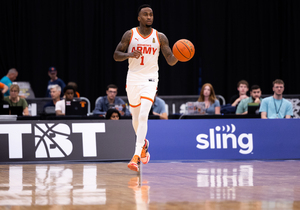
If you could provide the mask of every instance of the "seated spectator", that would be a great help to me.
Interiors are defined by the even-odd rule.
[[[8,102],[4,100],[4,96],[2,92],[0,90],[0,114],[10,114],[5,112],[7,111],[4,110],[9,110],[9,104]]]
[[[160,119],[168,119],[168,115],[167,114],[165,101],[157,96],[158,94],[157,92],[154,99],[154,102],[151,109],[149,114],[152,115],[156,115],[160,117]]]
[[[66,85],[63,91],[64,91],[64,99],[57,102],[56,101],[55,108],[56,116],[60,116],[65,115],[65,102],[68,101],[73,101],[74,96],[75,92],[75,90],[73,86],[71,86],[67,85],[67,87]]]
[[[73,82],[68,82],[67,86],[68,85],[73,86],[75,90],[75,96],[78,98],[80,98],[80,96],[79,92],[77,92],[78,87],[77,83]]]
[[[18,75],[18,71],[14,68],[12,68],[8,71],[7,75],[2,78],[1,78],[0,82],[4,84],[8,87],[8,89],[4,94],[4,96],[10,96],[10,86],[11,86],[13,81],[15,81]]]
[[[107,88],[106,92],[107,96],[102,97],[96,104],[94,109],[93,112],[94,115],[105,115],[108,109],[113,108],[117,109],[120,112],[121,116],[127,115],[125,116],[130,116],[130,113],[126,106],[125,102],[120,98],[115,96],[117,95],[117,86],[113,84],[111,84],[107,86]]]
[[[60,101],[61,89],[62,88],[58,85],[56,84],[51,86],[50,87],[50,93],[52,100],[45,104],[44,106],[44,112],[47,113],[47,111],[45,111],[47,108],[49,111],[49,107],[53,107],[54,114],[55,112],[55,106],[58,101]]]
[[[239,81],[237,85],[237,89],[239,93],[231,97],[230,102],[231,106],[236,107],[238,106],[239,102],[243,99],[248,98],[248,97],[247,93],[249,89],[249,85],[247,81],[246,80],[242,80],[240,81]]]
[[[114,109],[110,109],[108,110],[107,111],[105,117],[106,119],[115,120],[119,120],[121,116],[118,110]]]
[[[62,91],[66,85],[65,84],[63,80],[57,77],[57,71],[55,67],[50,67],[48,71],[48,76],[49,74],[50,80],[49,79],[47,89],[46,96],[47,97],[51,97],[50,92],[50,87],[55,84],[59,85],[61,87]],[[63,93],[61,93],[61,97],[63,97]]]
[[[201,89],[200,95],[197,101],[200,102],[205,102],[206,113],[209,114],[220,114],[220,103],[218,99],[216,97],[213,87],[210,83],[207,83],[203,85]]]
[[[264,119],[288,118],[290,118],[293,116],[293,107],[290,101],[287,100],[283,98],[284,84],[283,80],[277,79],[273,82],[273,90],[274,92],[273,96],[267,97],[262,100],[259,112],[261,112],[261,118]]]
[[[260,87],[257,85],[253,85],[250,89],[250,97],[244,99],[239,103],[237,107],[236,114],[247,114],[248,112],[248,104],[251,103],[255,103],[260,104],[262,99],[261,96],[262,93]]]
[[[1,82],[0,83],[0,88],[2,93],[5,94],[8,90],[8,86]]]
[[[24,116],[28,116],[29,115],[28,104],[26,100],[26,99],[19,97],[20,88],[19,87],[17,84],[12,84],[10,87],[10,96],[7,96],[3,99],[6,100],[9,104],[11,106],[22,106],[23,108],[23,114]]]

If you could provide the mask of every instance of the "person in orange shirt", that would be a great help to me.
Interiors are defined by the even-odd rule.
[[[68,85],[73,86],[75,90],[75,96],[78,98],[80,98],[80,95],[78,91],[77,93],[77,88],[78,88],[77,84],[74,82],[68,82],[67,86]]]
[[[8,88],[8,86],[1,82],[0,83],[0,87],[1,91],[3,94],[7,92]]]

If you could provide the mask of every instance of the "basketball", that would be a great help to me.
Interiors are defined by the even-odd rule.
[[[178,40],[173,46],[173,48],[172,50],[174,55],[179,61],[184,62],[188,61],[194,56],[195,50],[194,45],[189,40],[185,39],[180,39],[182,40]]]

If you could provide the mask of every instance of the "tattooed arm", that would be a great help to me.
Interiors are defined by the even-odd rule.
[[[169,42],[167,38],[164,34],[159,32],[158,35],[161,46],[160,45],[161,49],[161,50],[168,64],[172,66],[176,64],[178,61],[173,54],[171,48],[169,46]]]
[[[113,56],[115,61],[123,61],[129,58],[134,58],[138,59],[141,55],[142,57],[142,52],[138,50],[134,51],[135,52],[127,53],[126,51],[130,43],[130,40],[132,35],[132,31],[130,30],[129,30],[125,32],[120,42],[117,46],[116,48]]]

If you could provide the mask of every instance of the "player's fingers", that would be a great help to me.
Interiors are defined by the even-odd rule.
[[[138,56],[142,56],[142,52],[138,50],[134,51],[134,53],[140,55]]]

